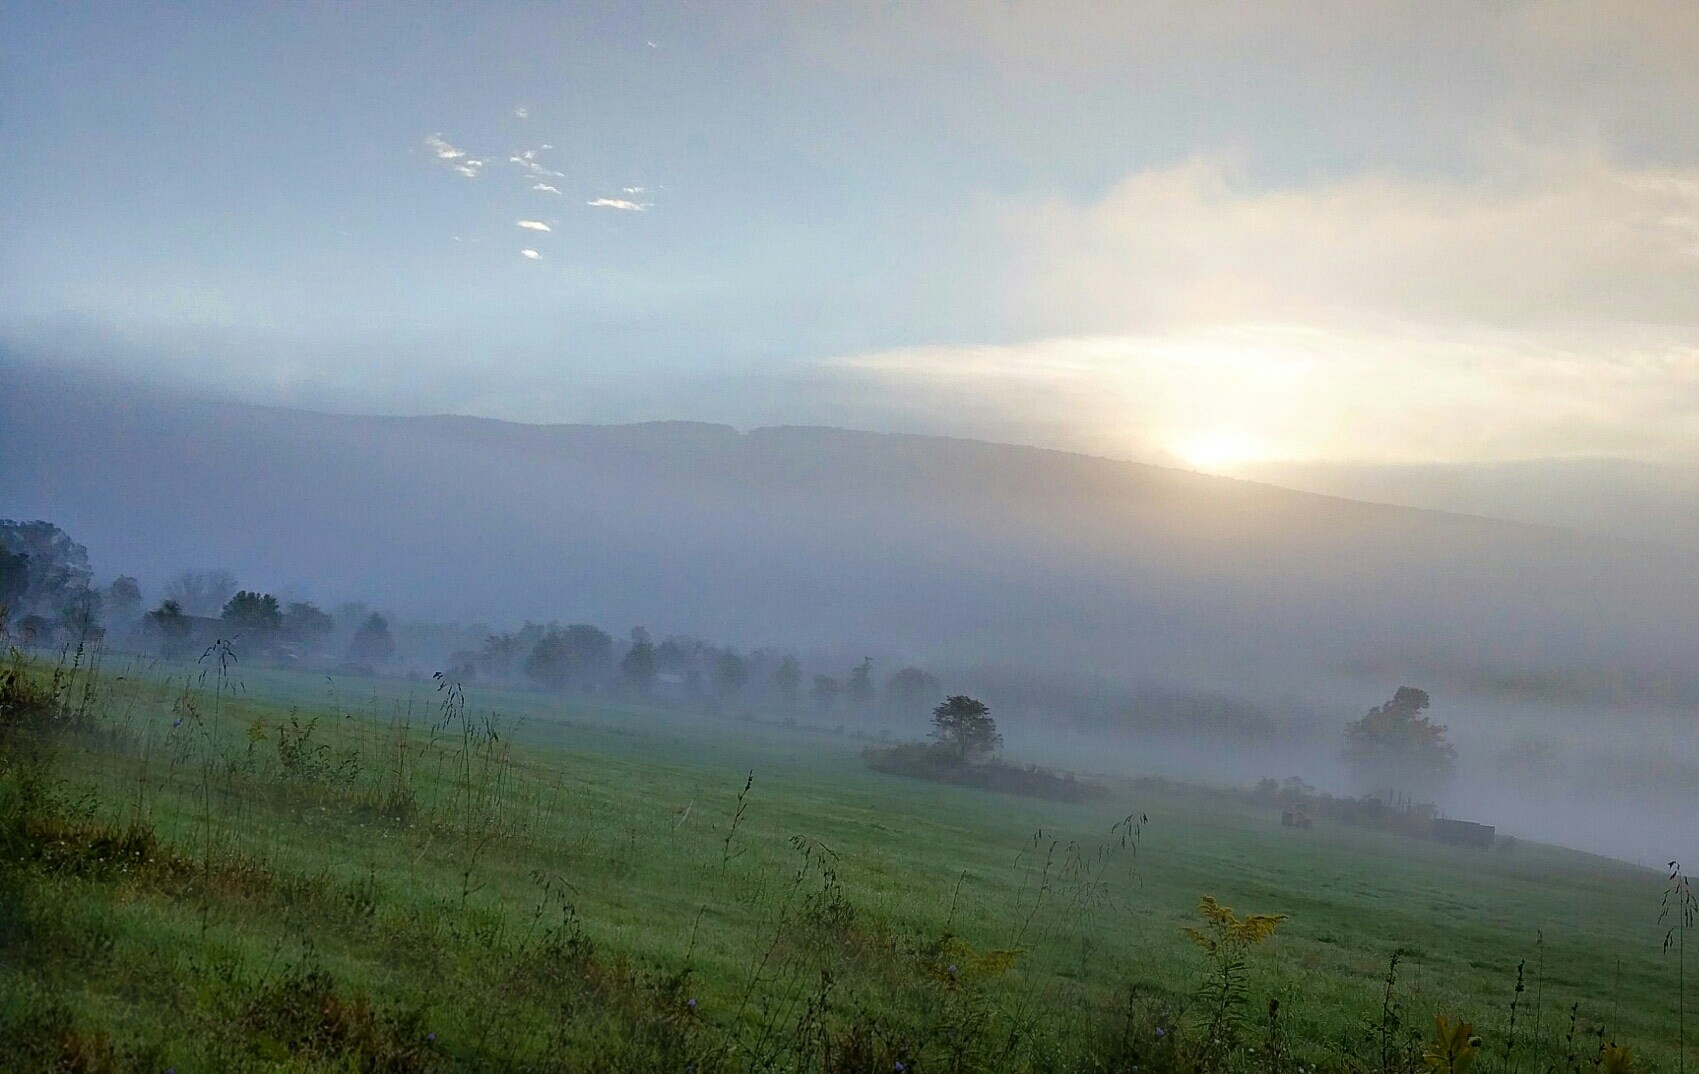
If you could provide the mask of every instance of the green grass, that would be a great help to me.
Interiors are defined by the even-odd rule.
[[[85,711],[80,729],[56,731],[47,773],[12,758],[0,807],[29,820],[0,882],[0,1068],[166,1070],[686,1069],[1125,1069],[1137,1054],[1145,1069],[1381,1069],[1384,977],[1397,949],[1398,1064],[1411,1064],[1438,1011],[1471,1019],[1484,1042],[1477,1070],[1593,1070],[1595,1037],[1564,1043],[1573,1003],[1582,1029],[1601,1025],[1646,1067],[1676,1067],[1675,962],[1660,953],[1659,874],[1526,841],[1511,854],[1483,853],[1350,828],[1281,829],[1277,814],[1207,790],[1119,782],[1108,801],[1076,806],[1014,798],[868,772],[852,739],[813,731],[467,686],[466,714],[500,711],[497,740],[468,742],[444,717],[433,685],[268,671],[108,663],[87,698],[78,678],[59,708]],[[1221,1057],[1196,1042],[1205,958],[1182,934],[1204,892],[1243,912],[1288,914],[1276,937],[1249,953],[1243,1046]],[[1276,998],[1289,1057],[1269,1051],[1265,1013]],[[279,750],[280,730],[312,724],[305,750]],[[151,832],[140,859],[125,857],[118,835]],[[1006,972],[988,952],[1019,949]],[[414,807],[392,819],[397,789]],[[1122,837],[1144,815],[1135,844]]]

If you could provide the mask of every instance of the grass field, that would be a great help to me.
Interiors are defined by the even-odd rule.
[[[1277,816],[1226,793],[1127,779],[1095,804],[1062,806],[868,772],[845,736],[582,700],[486,690],[218,666],[216,657],[186,668],[109,658],[96,674],[14,662],[0,785],[0,1070],[241,1070],[1420,1070],[1436,1012],[1471,1020],[1481,1039],[1475,1069],[1524,1072],[1677,1068],[1678,957],[1661,952],[1661,874],[1529,842],[1507,854],[1472,851],[1352,828],[1281,829]],[[1214,962],[1183,934],[1205,893],[1245,913],[1287,914],[1273,938]]]

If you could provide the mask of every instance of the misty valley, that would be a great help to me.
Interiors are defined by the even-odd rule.
[[[708,1070],[1463,1070],[1473,1063],[1577,1072],[1662,1067],[1682,1059],[1685,943],[1695,905],[1680,865],[1696,783],[1683,713],[1696,684],[1676,669],[1614,664],[1601,646],[1542,664],[1516,644],[1475,665],[1431,642],[1315,645],[1280,635],[1233,675],[1176,661],[1181,648],[1232,669],[1257,631],[1255,600],[1236,596],[1218,632],[1093,668],[1108,596],[1008,611],[935,598],[967,580],[942,562],[926,568],[931,621],[856,640],[871,612],[847,599],[789,644],[578,621],[446,622],[345,593],[320,605],[301,582],[270,589],[223,567],[150,572],[177,540],[133,510],[107,548],[128,552],[139,574],[119,574],[53,521],[0,521],[0,602],[9,654],[0,683],[0,756],[4,761],[6,1062],[17,1069]],[[828,516],[836,530],[909,484],[960,488],[986,448],[858,439],[834,472],[884,477],[851,507],[799,489],[788,511]],[[639,483],[650,470],[712,465],[699,449],[666,454],[671,430],[575,430],[555,458]],[[1091,461],[1014,452],[1049,503]],[[1074,616],[1068,657],[1017,630]],[[73,517],[99,519],[101,487],[53,493]],[[286,505],[301,532],[334,525],[320,496]],[[672,611],[696,627],[726,621],[686,587]],[[710,578],[722,565],[698,534],[669,530]],[[1640,749],[1614,746],[1598,721],[1636,721]],[[979,556],[1010,555],[1010,538],[978,521]],[[1486,536],[1485,559],[1532,535],[1509,529]],[[440,472],[418,479],[419,512],[446,490]],[[1181,622],[1144,605],[1141,639]],[[742,600],[794,598],[788,577]],[[1447,528],[1482,524],[1407,513],[1404,522]],[[1120,479],[1173,481],[1164,473],[1118,466]]]
[[[0,1074],[1684,1074],[1699,1050],[1699,7],[1695,0],[923,0],[222,3],[0,2]]]

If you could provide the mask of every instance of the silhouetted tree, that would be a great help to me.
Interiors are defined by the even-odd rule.
[[[781,706],[787,709],[794,709],[799,698],[801,683],[801,671],[799,661],[792,655],[785,655],[770,677],[770,685]]]
[[[872,674],[873,661],[871,657],[864,657],[863,661],[850,672],[845,687],[846,700],[851,710],[859,714],[865,714],[872,711],[876,698],[876,692]]]
[[[966,695],[954,695],[947,698],[933,709],[934,738],[944,747],[967,759],[993,754],[1002,747],[1002,736],[997,730],[987,705]]]
[[[84,597],[90,590],[92,572],[89,568],[87,550],[52,523],[40,520],[25,522],[0,519],[0,550],[10,555],[2,570],[12,580],[5,584],[15,593],[8,603],[14,612],[29,610],[54,619],[64,619],[87,607]],[[22,568],[22,585],[16,579],[16,572]]]
[[[835,707],[842,690],[840,683],[833,677],[826,675],[816,675],[809,694],[822,714],[829,713]]]
[[[308,649],[317,649],[326,641],[334,630],[334,621],[331,615],[310,602],[291,602],[282,615],[281,633],[286,640]]]
[[[534,646],[525,663],[524,672],[532,680],[550,689],[562,689],[573,683],[586,688],[605,672],[611,660],[612,640],[606,633],[589,624],[574,624],[565,628],[549,627]]]
[[[169,657],[180,656],[187,644],[192,627],[190,619],[183,611],[178,601],[167,599],[147,617],[160,636],[162,653]]]
[[[1446,737],[1446,727],[1423,715],[1431,703],[1427,691],[1401,685],[1390,700],[1348,725],[1345,731],[1345,759],[1367,789],[1402,794],[1429,793],[1452,772],[1457,753]]]
[[[620,662],[621,677],[628,686],[640,692],[647,692],[652,686],[657,674],[657,663],[656,648],[645,627],[633,627],[630,647]]]
[[[14,553],[4,547],[0,547],[0,605],[9,608],[20,608],[29,586],[29,556],[23,552]]]
[[[85,588],[69,595],[68,602],[60,608],[59,624],[68,637],[80,643],[97,643],[104,634],[101,624],[103,601],[101,593],[94,589]]]
[[[898,715],[909,713],[920,714],[933,697],[938,696],[941,689],[939,681],[935,676],[917,667],[908,666],[893,674],[886,683],[884,698],[886,712]]]
[[[716,694],[723,701],[729,701],[740,695],[747,681],[747,669],[744,659],[734,651],[726,650],[720,654],[715,663],[714,680]]]
[[[211,616],[217,614],[238,588],[236,578],[226,570],[184,571],[178,574],[167,587],[165,597],[176,602],[184,613],[193,616]]]
[[[368,615],[355,632],[349,644],[349,655],[352,660],[365,664],[378,665],[386,662],[394,656],[395,644],[386,616],[374,612]]]
[[[138,580],[128,575],[116,578],[106,592],[106,604],[114,621],[129,620],[135,616],[142,603],[142,596]]]
[[[477,661],[483,673],[498,678],[504,678],[511,674],[515,660],[523,650],[523,642],[515,634],[505,632],[487,635],[478,652]]]
[[[268,638],[276,633],[282,625],[282,616],[276,596],[269,594],[243,590],[232,596],[222,609],[221,618],[230,628],[250,637]]]

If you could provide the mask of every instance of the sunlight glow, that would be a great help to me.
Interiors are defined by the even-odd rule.
[[[1269,453],[1264,445],[1252,437],[1231,431],[1212,431],[1177,441],[1169,447],[1169,451],[1190,466],[1200,471],[1224,473],[1248,465],[1268,461]]]

